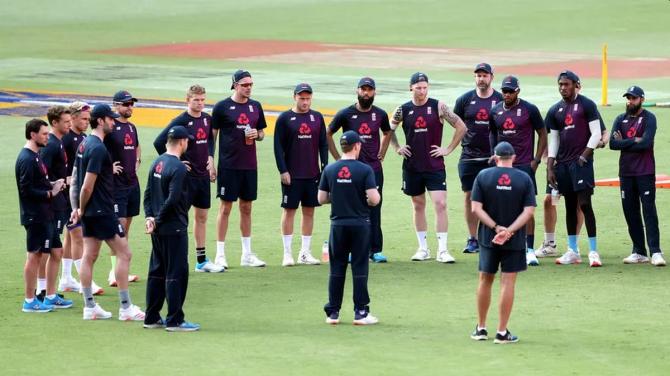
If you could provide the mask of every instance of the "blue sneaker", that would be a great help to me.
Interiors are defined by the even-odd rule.
[[[47,305],[53,306],[54,309],[60,309],[71,308],[73,304],[73,300],[68,300],[56,295],[52,300],[47,297],[44,298],[44,304]]]
[[[467,240],[466,246],[463,250],[463,253],[470,253],[470,254],[479,252],[479,247],[477,239],[473,237],[472,237]]]
[[[200,325],[198,324],[193,323],[185,321],[178,326],[171,326],[164,328],[169,332],[190,332],[197,331],[200,329]]]
[[[386,257],[387,256],[384,256],[382,252],[376,252],[378,253],[374,253],[370,256],[370,260],[375,263],[385,263],[388,261]]]
[[[159,320],[153,323],[149,324],[146,323],[146,321],[143,325],[143,328],[150,329],[157,329],[164,328],[166,327],[166,323],[164,319],[163,318],[159,318]]]
[[[49,312],[53,311],[54,307],[50,305],[45,304],[37,299],[34,299],[33,302],[29,303],[28,302],[24,300],[22,308],[22,311],[25,312],[32,313],[30,312],[38,313],[42,313]]]

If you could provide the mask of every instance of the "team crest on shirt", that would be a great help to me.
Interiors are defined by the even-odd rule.
[[[349,166],[343,166],[340,170],[337,175],[338,179],[336,181],[339,183],[350,183],[352,182],[351,177],[352,176],[351,172],[348,167]]]
[[[236,107],[235,106],[231,106],[230,105],[229,110],[235,110]]]
[[[193,126],[193,121],[189,121],[187,125],[189,126]]]
[[[579,111],[578,110],[578,103],[575,103],[573,107],[573,112]]]
[[[432,107],[428,107],[427,110],[427,115],[431,115],[432,113]]]
[[[313,122],[315,121],[314,115],[312,114],[310,114],[310,121]]]
[[[372,112],[371,117],[371,119],[373,122],[376,121],[376,113],[374,112]]]
[[[510,176],[506,173],[502,173],[498,179],[496,189],[499,190],[503,190],[510,191],[512,190],[511,183],[512,182]]]
[[[518,107],[516,116],[519,117],[521,116],[521,108],[519,108]]]
[[[414,128],[414,132],[416,133],[427,132],[428,130],[427,128],[427,124],[425,120],[422,116],[418,116],[416,120],[415,121]]]
[[[204,118],[203,121],[204,126],[207,127],[208,125],[207,118]]]
[[[496,105],[496,101],[494,99],[491,103],[491,108],[492,108]]]
[[[254,112],[254,109],[252,105],[249,105],[249,112]]]
[[[298,139],[311,139],[312,137],[311,133],[311,129],[307,123],[301,123],[301,124],[298,130]]]
[[[358,117],[359,116],[355,114],[353,115],[352,115],[351,119],[357,119]]]

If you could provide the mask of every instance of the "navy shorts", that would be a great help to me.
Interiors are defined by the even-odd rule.
[[[122,218],[127,218],[139,215],[140,211],[140,188],[139,183],[134,186],[129,188],[116,188],[114,192],[114,200],[115,202],[114,207],[117,217]]]
[[[281,207],[288,209],[298,209],[299,204],[305,207],[315,207],[320,206],[318,202],[318,192],[319,178],[317,177],[310,179],[291,179],[291,185],[287,185],[281,184],[282,198]]]
[[[458,171],[462,189],[465,192],[470,192],[472,189],[474,181],[478,173],[484,169],[491,167],[488,161],[468,161],[460,160],[458,164]]]
[[[415,172],[403,170],[402,175],[403,182],[402,185],[402,190],[406,195],[413,196],[417,196],[423,194],[426,190],[431,191],[447,191],[446,178],[446,171],[444,170],[424,172]]]
[[[61,238],[63,231],[69,220],[69,215],[64,211],[54,211],[53,228],[53,236],[51,244],[51,248],[63,248]]]
[[[50,221],[42,223],[35,223],[28,225],[24,225],[26,232],[26,248],[27,252],[33,252],[50,253],[53,245],[53,238],[55,237],[54,222]]]
[[[125,237],[125,233],[121,224],[116,216],[85,216],[81,219],[83,234],[84,237],[91,237],[100,240],[108,240],[112,239],[117,235],[120,237]]]
[[[188,175],[186,179],[188,184],[190,201],[192,206],[203,209],[209,209],[211,206],[211,195],[210,182],[209,177],[197,177]]]
[[[496,246],[492,247],[483,246],[480,242],[479,263],[479,271],[484,273],[495,274],[500,269],[504,273],[514,273],[524,271],[527,269],[526,258],[526,250],[508,250],[502,249]]]
[[[530,164],[527,164],[523,165],[518,165],[513,167],[524,172],[530,176],[534,187],[535,192],[536,196],[538,191],[537,186],[535,174]]]
[[[226,169],[220,169],[217,178],[217,197],[224,201],[236,202],[238,198],[247,201],[253,201],[257,199],[257,170],[244,170]]]
[[[584,191],[592,194],[595,183],[593,165],[593,161],[589,160],[580,167],[577,161],[556,164],[556,177],[558,185],[558,189],[561,194]]]

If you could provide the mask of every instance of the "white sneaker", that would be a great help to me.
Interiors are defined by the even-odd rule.
[[[426,249],[417,249],[416,253],[412,256],[411,260],[414,261],[423,261],[431,259],[430,255],[430,251]]]
[[[599,254],[595,251],[590,251],[588,256],[589,260],[589,263],[590,267],[601,267],[602,263]]]
[[[284,253],[283,257],[282,266],[287,267],[296,265],[295,264],[295,262],[292,256],[292,254],[288,253]]]
[[[555,242],[550,242],[544,241],[541,247],[540,248],[535,250],[535,256],[539,258],[547,257],[551,257],[558,256],[558,252],[556,248]]]
[[[663,257],[663,254],[660,252],[658,252],[653,254],[651,260],[651,264],[655,266],[666,266],[666,262]]]
[[[115,276],[115,271],[111,269],[108,275],[108,283],[110,287],[115,287],[117,286],[117,282]],[[132,274],[128,274],[128,282],[134,282],[139,281],[139,276]]]
[[[228,266],[226,258],[225,253],[221,252],[217,252],[214,263],[218,266],[223,268],[228,269]]]
[[[263,267],[267,264],[266,263],[258,258],[254,253],[250,253],[247,255],[242,255],[240,264],[241,266],[256,267]]]
[[[536,256],[534,252],[526,252],[526,259],[527,265],[532,266],[539,266],[539,261]]]
[[[632,264],[649,263],[649,259],[647,256],[638,254],[639,253],[632,253],[632,254],[623,259],[623,263],[626,264]]]
[[[363,318],[353,320],[353,325],[373,325],[378,323],[380,321],[376,317],[369,313]]]
[[[320,265],[320,261],[312,256],[310,252],[311,251],[300,251],[298,258],[298,264],[315,265]]]
[[[561,257],[555,260],[556,264],[568,265],[569,264],[580,264],[581,262],[581,257],[578,253],[574,252],[570,249],[568,249],[568,251],[564,253]]]
[[[450,254],[448,250],[443,250],[445,251],[439,251],[437,256],[436,259],[437,262],[446,263],[455,263],[455,258]]]
[[[104,294],[104,289],[102,288],[93,281],[92,282],[91,287],[92,291],[92,295],[96,295],[95,296]],[[80,295],[81,294],[84,293],[83,292],[81,288],[79,290]]]
[[[119,320],[124,321],[144,321],[145,314],[138,306],[134,305],[130,305],[127,309],[119,308]]]
[[[206,260],[202,263],[196,263],[194,271],[197,272],[220,273],[225,271],[225,268],[222,267],[215,264],[208,260]]]
[[[81,288],[81,286],[79,282],[74,279],[75,278],[69,277],[71,278],[61,278],[59,284],[59,291],[68,292],[79,292]]]
[[[92,308],[84,307],[83,312],[83,319],[86,320],[111,319],[113,313],[106,311],[101,308],[99,304],[96,303],[95,307]]]

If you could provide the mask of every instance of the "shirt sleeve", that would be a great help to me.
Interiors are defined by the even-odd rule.
[[[525,188],[524,207],[531,207],[529,206],[535,207],[536,203],[535,188],[531,179],[527,174],[523,174],[526,178]]]
[[[556,106],[552,106],[548,111],[545,117],[545,124],[547,128],[547,130],[551,130],[551,129],[560,131],[561,129],[557,123],[556,125],[555,118]]]
[[[343,125],[343,120],[345,116],[346,109],[343,109],[336,113],[336,114],[331,121],[328,127],[328,130],[333,134],[337,132]]]
[[[285,142],[285,133],[286,123],[285,121],[286,117],[284,112],[278,118],[275,124],[275,128],[273,140],[275,161],[280,174],[284,173],[288,171],[285,160],[284,144]]]
[[[465,95],[463,95],[458,98],[457,99],[454,106],[453,111],[456,114],[462,119],[464,119],[465,111]]]
[[[160,155],[166,152],[166,144],[168,140],[168,133],[170,129],[176,125],[178,118],[175,118],[160,132],[154,141],[153,145],[159,155]]]
[[[546,127],[545,126],[545,125],[540,112],[538,108],[534,105],[530,105],[529,108],[529,115],[530,121],[533,127],[533,129],[538,130]]]
[[[265,117],[264,112],[260,103],[257,102],[259,114],[259,119],[256,128],[258,130],[266,129],[267,125]]]
[[[615,150],[627,150],[634,142],[634,140],[629,138],[624,138],[617,140],[612,136],[609,143],[610,149]],[[621,132],[621,126],[622,122],[625,117],[624,115],[619,115],[615,120],[613,124],[611,131],[613,135],[616,131]]]
[[[101,174],[103,164],[105,159],[109,157],[105,149],[106,148],[97,147],[92,150],[89,156],[89,160],[86,172],[97,174]]]
[[[152,203],[152,173],[155,168],[155,163],[156,162],[152,163],[148,174],[146,186],[144,193],[144,199],[143,203],[144,207],[145,217],[155,217],[155,213],[153,212]]]
[[[132,130],[133,135],[135,143],[136,146],[140,146],[139,138],[137,130],[137,128],[134,124],[130,124],[130,126]]]
[[[174,172],[170,180],[168,190],[168,196],[165,200],[156,219],[156,223],[161,222],[164,217],[169,213],[174,211],[176,206],[178,205],[182,198],[182,187],[185,182],[186,172],[186,168],[181,162],[175,165]]]
[[[213,129],[220,129],[224,128],[224,115],[223,106],[224,108],[223,102],[219,102],[213,107],[212,114],[212,123],[211,125]]]
[[[330,188],[328,178],[328,166],[321,175],[321,179],[319,185],[319,190],[325,191],[326,192],[330,192]]]
[[[370,166],[365,165],[366,169],[365,188],[366,190],[376,188],[377,186],[375,177],[374,172]]]
[[[584,112],[587,122],[590,122],[596,120],[600,121],[602,125],[603,123],[600,114],[594,102],[590,100],[586,100],[581,102],[584,107]]]
[[[646,112],[647,119],[644,132],[641,139],[639,143],[635,143],[628,149],[631,151],[643,151],[649,149],[653,147],[654,139],[657,128],[657,124],[655,116],[649,112]]]
[[[55,147],[56,145],[55,143],[49,142],[47,145],[40,150],[40,157],[42,161],[47,168],[47,171],[50,171],[52,168],[52,164],[57,151]]]
[[[473,201],[483,203],[483,199],[482,190],[480,184],[480,182],[481,174],[478,174],[475,179],[473,183],[473,185],[471,193],[471,201]]]
[[[42,201],[49,199],[49,194],[47,190],[35,188],[34,175],[35,169],[40,167],[35,166],[36,162],[24,160],[20,162],[19,169],[19,177],[18,188],[20,197],[27,199],[36,199]]]
[[[328,163],[328,156],[329,152],[328,148],[328,144],[326,136],[325,120],[322,114],[319,114],[321,125],[319,141],[319,154],[321,170],[322,172]]]

